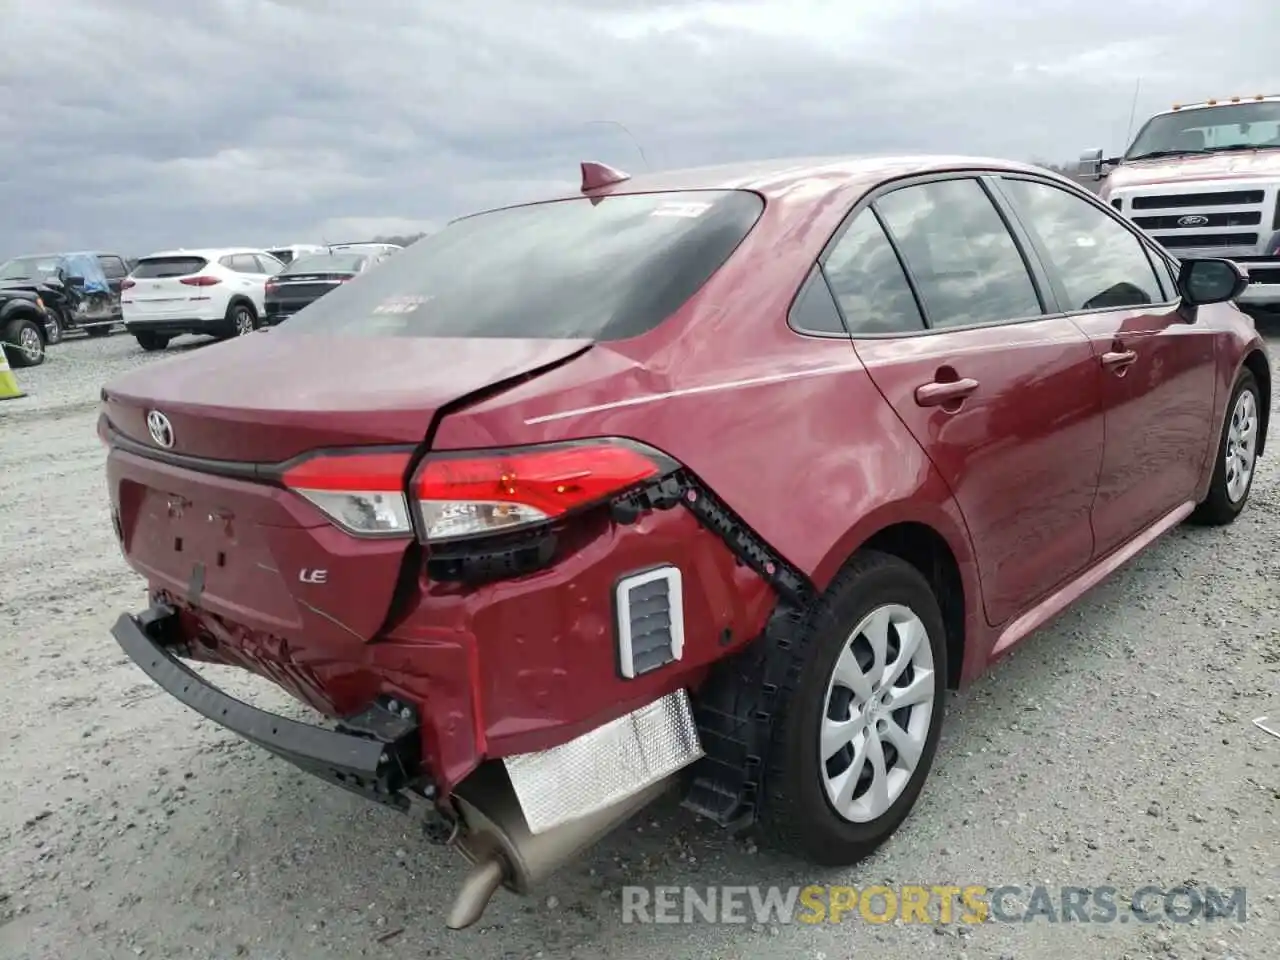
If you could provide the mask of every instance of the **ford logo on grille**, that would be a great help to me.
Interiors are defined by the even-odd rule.
[[[1202,215],[1187,215],[1177,219],[1177,226],[1182,227],[1204,226],[1209,223],[1209,217]]]

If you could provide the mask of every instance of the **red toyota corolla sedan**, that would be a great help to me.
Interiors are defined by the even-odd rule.
[[[126,559],[150,583],[150,608],[121,616],[112,633],[135,662],[176,699],[298,766],[374,800],[427,813],[430,837],[454,843],[473,863],[449,923],[467,926],[501,884],[522,892],[665,790],[678,786],[690,808],[823,864],[852,864],[888,838],[916,802],[937,749],[946,687],[959,687],[1183,519],[1226,525],[1244,508],[1267,431],[1272,376],[1259,334],[1232,302],[1246,281],[1228,260],[1176,260],[1076,184],[1033,166],[953,156],[771,162],[634,177],[585,163],[580,194],[464,217],[270,330],[127,373],[104,389],[101,419],[114,521]],[[267,713],[225,695],[185,665],[195,660],[238,665],[270,679],[334,721],[322,727]]]

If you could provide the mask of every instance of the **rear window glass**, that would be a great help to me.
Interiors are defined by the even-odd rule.
[[[139,260],[132,273],[132,277],[144,279],[185,276],[197,273],[207,265],[208,261],[204,257],[189,256],[185,257],[162,257],[144,258]]]
[[[322,273],[327,272],[358,272],[363,266],[366,256],[359,254],[339,254],[335,255],[316,255],[303,257],[293,262],[284,273],[289,274]]]
[[[699,191],[573,199],[495,210],[457,221],[385,261],[356,284],[341,287],[281,324],[277,330],[362,336],[534,338],[615,340],[636,336],[656,327],[694,295],[745,238],[763,211],[763,199],[747,191]]]

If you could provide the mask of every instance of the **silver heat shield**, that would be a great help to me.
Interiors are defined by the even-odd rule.
[[[703,755],[687,692],[679,690],[560,746],[543,751],[506,757],[505,767],[531,833],[537,834],[603,809],[639,791],[699,759]]]

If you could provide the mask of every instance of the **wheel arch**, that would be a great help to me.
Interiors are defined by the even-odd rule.
[[[252,312],[255,318],[259,318],[260,314],[252,299],[246,295],[239,293],[235,293],[229,298],[227,307],[228,313],[235,307],[241,305],[247,306]]]
[[[980,580],[963,520],[944,506],[929,507],[917,501],[908,507],[902,503],[887,505],[866,517],[837,541],[828,557],[814,574],[815,586],[823,591],[844,566],[863,551],[874,550],[896,556],[915,567],[928,581],[940,604],[947,633],[948,687],[956,690],[977,670],[976,664],[966,662],[966,657],[972,658],[978,645],[973,642],[983,622]]]
[[[42,344],[49,347],[48,336],[42,315],[34,305],[28,305],[19,301],[15,301],[6,305],[4,309],[0,310],[0,328],[6,327],[15,320],[27,320],[33,323],[41,340]]]
[[[1254,376],[1259,388],[1261,431],[1258,443],[1257,455],[1261,456],[1265,451],[1266,440],[1268,432],[1272,392],[1270,365],[1265,352],[1258,347],[1254,347],[1243,358],[1242,367],[1249,370]]]

